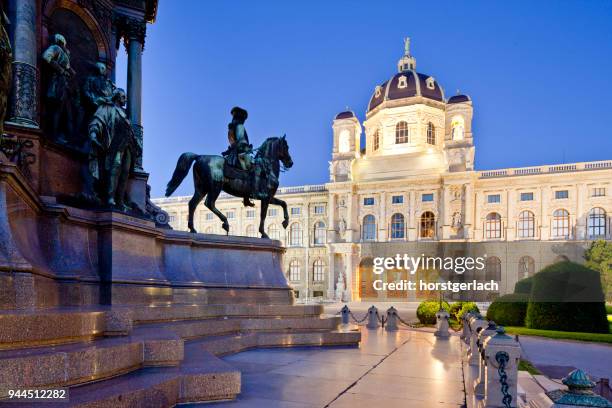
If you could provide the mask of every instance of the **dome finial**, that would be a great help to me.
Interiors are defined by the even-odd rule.
[[[405,37],[404,40],[404,55],[406,56],[410,56],[410,37]]]
[[[398,62],[398,72],[404,72],[414,70],[416,69],[416,60],[410,53],[410,37],[404,37],[404,54]]]

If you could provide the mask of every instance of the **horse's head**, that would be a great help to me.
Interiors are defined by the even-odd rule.
[[[282,163],[284,167],[288,169],[293,166],[293,161],[291,157],[289,152],[289,148],[288,144],[286,140],[286,135],[283,135],[278,141],[279,145],[278,146],[278,158]]]

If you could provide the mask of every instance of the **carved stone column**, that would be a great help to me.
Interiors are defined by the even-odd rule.
[[[37,93],[38,85],[37,50],[37,27],[36,20],[37,0],[11,0],[8,7],[9,17],[12,23],[9,27],[13,50],[13,85],[10,100],[9,111],[7,117],[8,121],[18,125],[38,128],[38,97]]]
[[[130,18],[126,20],[125,35],[126,47],[128,55],[127,94],[127,110],[128,116],[132,124],[139,146],[143,148],[143,133],[141,109],[142,103],[142,55],[146,31],[146,22]],[[136,171],[142,171],[142,155],[138,155],[140,156],[135,158],[135,167]]]

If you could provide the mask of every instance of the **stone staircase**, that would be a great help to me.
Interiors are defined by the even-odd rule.
[[[179,403],[210,401],[235,398],[240,392],[242,374],[217,357],[257,347],[320,346],[325,345],[357,345],[360,340],[360,332],[352,327],[340,327],[340,316],[325,316],[321,305],[180,304],[154,304],[115,307],[65,308],[28,311],[0,311],[0,406],[31,406],[31,403],[6,402],[9,389],[69,387],[70,403],[45,403],[46,407],[171,407]]]

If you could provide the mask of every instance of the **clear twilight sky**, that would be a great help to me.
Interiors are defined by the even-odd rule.
[[[331,157],[333,115],[349,107],[362,121],[372,90],[396,72],[396,64],[403,52],[403,37],[411,36],[411,52],[417,59],[417,71],[434,76],[449,98],[458,90],[471,96],[474,106],[473,134],[476,146],[476,169],[487,169],[612,159],[612,1],[416,1],[242,1],[160,0],[157,22],[148,27],[143,63],[144,168],[151,173],[152,196],[160,197],[181,153],[191,151],[203,154],[218,154],[227,147],[227,128],[231,107],[238,105],[250,111],[246,125],[251,142],[257,147],[266,137],[287,134],[295,166],[281,177],[281,186],[324,183],[328,181],[328,162]],[[122,50],[118,57],[117,83],[125,87],[126,57]],[[190,175],[174,195],[191,195],[193,186]]]

